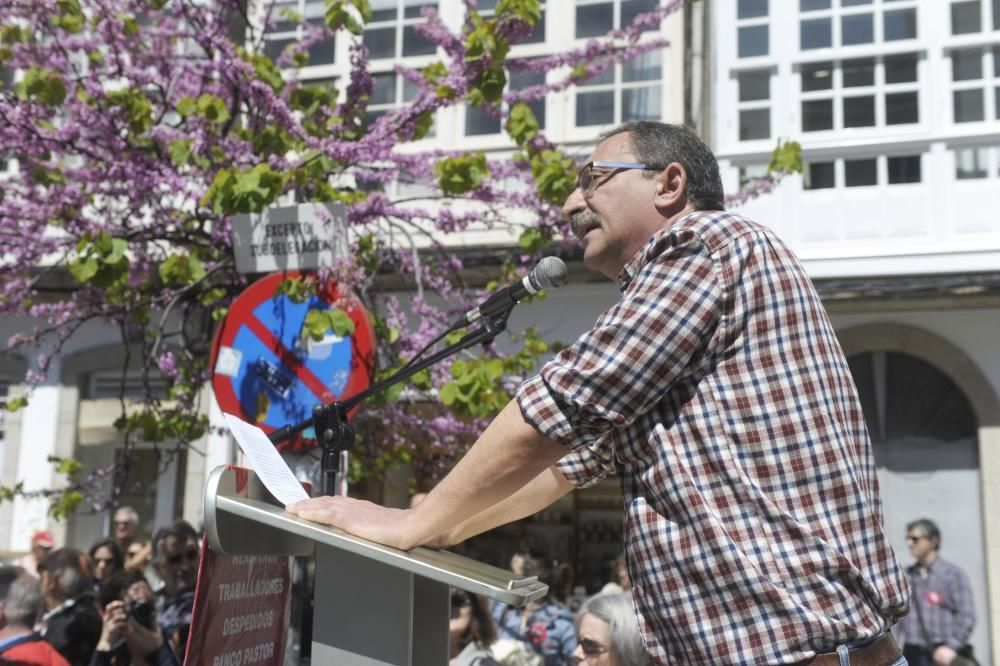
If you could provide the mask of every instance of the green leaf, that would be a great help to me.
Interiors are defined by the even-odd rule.
[[[546,149],[532,155],[530,161],[532,174],[540,198],[551,203],[562,204],[576,187],[576,174],[575,165],[572,159],[559,151]]]
[[[208,120],[217,124],[224,124],[230,117],[229,112],[223,100],[213,95],[205,93],[201,95],[198,100],[196,106],[199,113]]]
[[[369,22],[372,17],[372,11],[368,0],[327,0],[326,4],[325,21],[329,28],[334,31],[345,28],[354,35],[361,35],[363,31],[363,24]],[[359,22],[349,6],[353,8],[361,20]]]
[[[158,273],[164,284],[170,287],[185,286],[192,284],[206,275],[203,265],[195,256],[177,252],[170,255],[158,268]]]
[[[4,405],[4,406],[7,411],[13,413],[22,409],[28,405],[28,401],[27,397],[22,396],[8,399]]]
[[[517,102],[510,110],[508,119],[506,125],[506,129],[508,133],[518,146],[524,146],[524,144],[537,136],[540,130],[539,124],[534,114],[529,105],[523,102]]]
[[[505,69],[500,65],[496,65],[480,72],[473,81],[473,86],[470,90],[467,97],[470,104],[478,106],[487,103],[495,104],[501,101],[503,91],[507,81]]]
[[[21,80],[15,86],[16,93],[21,100],[26,101],[30,99],[35,99],[49,106],[60,106],[66,98],[66,87],[64,81],[57,72],[41,68],[33,67],[25,71]]]
[[[193,114],[197,111],[197,106],[194,99],[190,97],[184,97],[177,104],[177,109],[178,114],[185,118]]]
[[[445,159],[437,163],[435,170],[439,180],[439,185],[446,194],[456,195],[471,191],[480,186],[489,173],[485,154],[481,152]]]
[[[500,17],[515,16],[532,25],[537,24],[541,17],[541,5],[539,0],[499,0],[496,6],[496,16]]]
[[[168,153],[173,164],[179,167],[184,166],[190,161],[192,141],[188,139],[175,139],[170,142],[168,146]]]
[[[801,173],[803,169],[803,165],[801,151],[801,145],[797,142],[791,141],[783,143],[779,140],[778,146],[773,151],[771,160],[768,166],[768,173],[780,172],[795,173]]]
[[[247,56],[248,61],[252,64],[259,79],[266,83],[276,92],[281,92],[285,85],[280,69],[267,56],[259,54],[254,54]]]
[[[99,268],[97,260],[91,256],[84,258],[71,260],[68,265],[68,269],[70,273],[79,283],[84,284],[88,283],[97,273]]]

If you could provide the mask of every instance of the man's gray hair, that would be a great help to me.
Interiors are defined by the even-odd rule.
[[[31,576],[21,567],[9,566],[0,567],[0,599],[4,600],[6,618],[9,624],[16,627],[31,629],[40,615],[43,607],[43,600],[39,581]]]
[[[687,180],[685,195],[696,210],[724,210],[724,193],[717,160],[709,147],[690,129],[684,126],[651,121],[633,121],[624,123],[600,136],[598,143],[620,133],[627,133],[635,155],[642,162],[659,171],[674,162],[680,163],[686,172]]]
[[[640,635],[637,620],[633,610],[631,593],[601,593],[588,599],[583,603],[576,616],[575,624],[578,634],[582,617],[589,613],[608,624],[609,651],[614,663],[620,666],[649,666],[651,663]]]
[[[139,520],[139,516],[136,510],[129,506],[121,506],[115,511],[114,516],[116,517],[120,514],[124,514],[128,515],[130,522],[137,526]]]
[[[935,550],[940,549],[941,535],[939,528],[932,520],[925,518],[921,518],[907,524],[906,531],[909,532],[915,529],[921,531],[925,537],[935,543]]]

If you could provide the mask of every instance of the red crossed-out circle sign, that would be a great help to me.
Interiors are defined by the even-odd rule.
[[[211,358],[213,392],[222,411],[236,415],[270,433],[285,425],[293,425],[311,417],[313,405],[347,398],[368,387],[374,365],[374,334],[369,314],[352,293],[342,293],[334,281],[321,286],[317,294],[298,304],[276,290],[283,280],[300,277],[298,272],[289,271],[269,275],[255,282],[236,298],[215,336]],[[355,324],[354,334],[340,339],[331,329],[319,343],[301,332],[310,310],[327,310],[336,308],[343,310]],[[277,447],[284,450],[298,450],[317,444],[311,427]]]

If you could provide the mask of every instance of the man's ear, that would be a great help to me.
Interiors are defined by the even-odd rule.
[[[655,176],[657,182],[655,204],[658,209],[665,210],[676,210],[684,208],[687,203],[686,192],[687,176],[684,167],[678,162],[672,162]]]

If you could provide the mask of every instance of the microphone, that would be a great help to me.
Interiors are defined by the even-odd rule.
[[[514,283],[496,291],[477,307],[466,312],[459,320],[458,325],[472,324],[484,317],[490,317],[512,309],[518,302],[542,289],[551,289],[563,286],[568,280],[568,271],[565,263],[557,257],[550,256],[542,258],[527,276]]]

